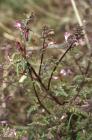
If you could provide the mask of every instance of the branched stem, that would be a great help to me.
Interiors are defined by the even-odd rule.
[[[27,60],[28,71],[29,69],[29,75],[31,76],[32,71],[33,73],[39,82],[41,86],[48,95],[58,104],[61,105],[63,104],[56,98],[58,97],[55,97],[52,91],[48,90],[44,84],[39,76],[29,62]]]
[[[60,63],[65,56],[71,48],[73,44],[74,43],[70,44],[70,45],[62,56],[60,57],[52,71],[48,82],[48,91],[50,88],[51,82],[53,75],[57,68]]]
[[[36,89],[35,84],[33,80],[32,73],[31,74],[31,78],[33,82],[33,86],[35,95],[36,96],[39,103],[42,108],[49,114],[51,114],[51,113],[45,106],[41,101],[39,97]]]

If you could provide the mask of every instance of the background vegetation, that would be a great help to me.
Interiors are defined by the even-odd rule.
[[[0,139],[6,139],[33,140],[92,140],[92,74],[91,76],[92,69],[92,65],[91,61],[92,53],[91,45],[92,41],[92,19],[91,21],[92,13],[92,0],[76,0],[74,1],[77,7],[77,14],[75,8],[74,10],[73,0],[33,0],[0,0]],[[74,33],[74,28],[76,28],[76,24],[84,25],[83,26],[86,36],[84,32],[84,38],[78,46],[72,47],[62,60],[58,66],[52,78],[51,83],[50,89],[46,91],[31,69],[28,67],[27,62],[23,57],[21,51],[16,48],[16,40],[18,41],[27,48],[28,62],[30,62],[35,71],[39,73],[40,62],[43,54],[43,62],[39,76],[46,87],[48,86],[48,82],[50,75],[58,60],[65,52],[67,48],[65,44],[65,32],[69,32]],[[21,23],[21,21],[25,24],[28,19],[34,12],[34,20],[30,25],[31,30],[28,43],[25,39],[20,33],[20,31],[15,28],[16,21]],[[49,27],[53,33],[55,30],[55,34],[45,38],[46,44],[54,43],[50,49],[48,48],[44,51],[41,50],[44,43],[44,38],[42,38],[43,26],[45,25]],[[53,47],[56,45],[59,47],[57,48]],[[53,95],[50,95],[52,91]]]

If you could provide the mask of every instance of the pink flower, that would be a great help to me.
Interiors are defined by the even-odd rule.
[[[67,74],[66,70],[65,69],[61,69],[60,72],[61,75],[66,76]]]
[[[29,33],[29,29],[22,23],[20,21],[16,21],[15,26],[16,28],[20,30],[23,34],[26,41],[28,41]]]
[[[1,125],[5,125],[9,123],[5,120],[1,121],[0,122]]]
[[[61,69],[60,71],[60,75],[64,76],[68,76],[73,74],[72,70],[70,69]]]
[[[22,29],[22,25],[21,22],[17,21],[16,22],[14,26],[18,29],[21,30]]]

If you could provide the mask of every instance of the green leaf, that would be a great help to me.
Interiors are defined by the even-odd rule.
[[[54,90],[54,91],[56,95],[57,96],[61,96],[68,97],[68,95],[62,87],[58,87],[58,88]]]

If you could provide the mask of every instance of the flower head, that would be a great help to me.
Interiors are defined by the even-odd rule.
[[[19,21],[18,20],[15,24],[15,27],[22,32],[26,41],[28,41],[29,35],[30,28],[29,30],[29,27],[28,29],[26,25]]]
[[[66,76],[67,74],[66,70],[65,69],[61,69],[60,72],[61,75]]]
[[[14,25],[17,29],[21,30],[22,28],[22,23],[20,21],[16,21],[15,25]]]
[[[84,39],[84,34],[83,27],[78,25],[76,26],[75,27],[72,32],[68,33],[70,32],[65,32],[64,36],[65,38],[66,43],[68,43],[68,45],[72,44],[72,46],[77,46],[82,44],[82,46],[84,42],[81,41]]]
[[[68,68],[69,69],[65,68],[67,69],[61,69],[60,71],[60,75],[64,76],[68,76],[73,74],[72,70]]]

